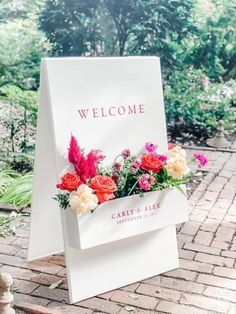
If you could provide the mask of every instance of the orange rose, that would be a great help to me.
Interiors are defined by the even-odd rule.
[[[145,170],[152,171],[155,173],[158,173],[162,168],[163,167],[162,164],[157,156],[144,154],[141,158],[141,166],[140,164],[141,169]]]
[[[61,180],[61,183],[59,184],[57,184],[57,188],[62,189],[60,190],[65,190],[72,191],[77,190],[78,187],[83,183],[80,178],[77,174],[66,173],[60,180]]]
[[[98,199],[99,203],[102,203],[109,200],[114,198],[116,196],[113,194],[116,190],[117,192],[117,187],[115,183],[111,178],[111,177],[104,175],[98,175],[91,179],[89,186],[95,191],[95,192]]]

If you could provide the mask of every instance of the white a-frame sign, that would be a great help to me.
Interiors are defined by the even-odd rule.
[[[139,154],[146,142],[150,141],[158,144],[160,153],[167,152],[167,141],[159,58],[153,57],[127,57],[123,58],[49,58],[42,61],[40,92],[33,193],[29,249],[29,261],[65,251],[68,283],[71,303],[97,295],[178,267],[178,258],[175,225],[187,220],[186,197],[177,190],[162,192],[151,192],[141,198],[137,195],[126,198],[109,201],[93,214],[89,213],[79,216],[68,210],[60,210],[52,197],[57,193],[56,186],[59,178],[68,166],[67,153],[71,133],[77,138],[80,146],[87,152],[93,149],[101,149],[106,156],[105,162],[109,165],[124,148],[129,148],[133,154]],[[130,208],[140,219],[124,219]],[[151,214],[142,215],[142,209],[151,207]],[[117,218],[122,216],[122,220]]]

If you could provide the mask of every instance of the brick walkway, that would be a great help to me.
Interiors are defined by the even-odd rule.
[[[236,200],[235,196],[236,184],[236,154],[227,152],[203,151],[209,158],[208,173],[202,182],[191,196],[189,201],[190,221],[178,227],[178,242],[181,268],[90,299],[71,306],[66,304],[68,302],[64,260],[63,256],[55,256],[45,259],[28,263],[26,261],[28,229],[29,225],[29,216],[21,219],[22,226],[17,232],[17,237],[12,236],[5,238],[0,238],[0,272],[9,272],[14,278],[16,291],[15,296],[16,305],[21,301],[44,306],[51,309],[57,310],[61,313],[93,314],[98,313],[121,314],[134,313],[152,314],[157,313],[190,314],[225,313],[236,314]],[[49,285],[62,279],[62,283],[56,289],[48,289]],[[16,313],[24,313],[18,309]],[[29,313],[33,313],[32,309]]]

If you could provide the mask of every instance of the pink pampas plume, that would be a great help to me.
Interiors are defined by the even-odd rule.
[[[70,146],[68,152],[68,160],[74,165],[78,164],[81,158],[81,154],[80,149],[78,145],[77,141],[73,135],[71,135],[70,144]]]

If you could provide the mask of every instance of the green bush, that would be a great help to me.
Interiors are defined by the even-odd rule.
[[[0,50],[0,86],[10,83],[19,86],[24,87],[26,83],[25,80],[29,78],[34,78],[38,83],[39,75],[39,66],[41,57],[47,56],[50,46],[44,34],[37,29],[37,22],[30,20],[15,19],[17,20],[9,20],[4,23],[0,23],[0,43],[1,41]]]
[[[234,108],[236,97],[236,82],[232,80],[225,83],[211,83],[201,70],[194,70],[191,68],[183,71],[176,71],[168,82],[165,83],[164,90],[165,105],[167,118],[168,131],[175,136],[177,135],[182,136],[184,132],[188,133],[192,133],[197,136],[206,137],[212,134],[216,128],[218,120],[223,119],[225,122],[226,129],[232,128],[235,117],[235,112]]]
[[[1,110],[1,119],[0,123],[5,130],[5,134],[2,139],[3,141],[3,146],[1,152],[1,158],[5,157],[10,161],[20,162],[21,165],[23,161],[29,161],[29,156],[34,150],[34,144],[36,129],[37,113],[38,93],[35,91],[25,90],[13,85],[7,85],[0,88],[0,97],[4,102],[4,109]],[[27,162],[29,166],[28,168],[31,169],[31,165]]]

